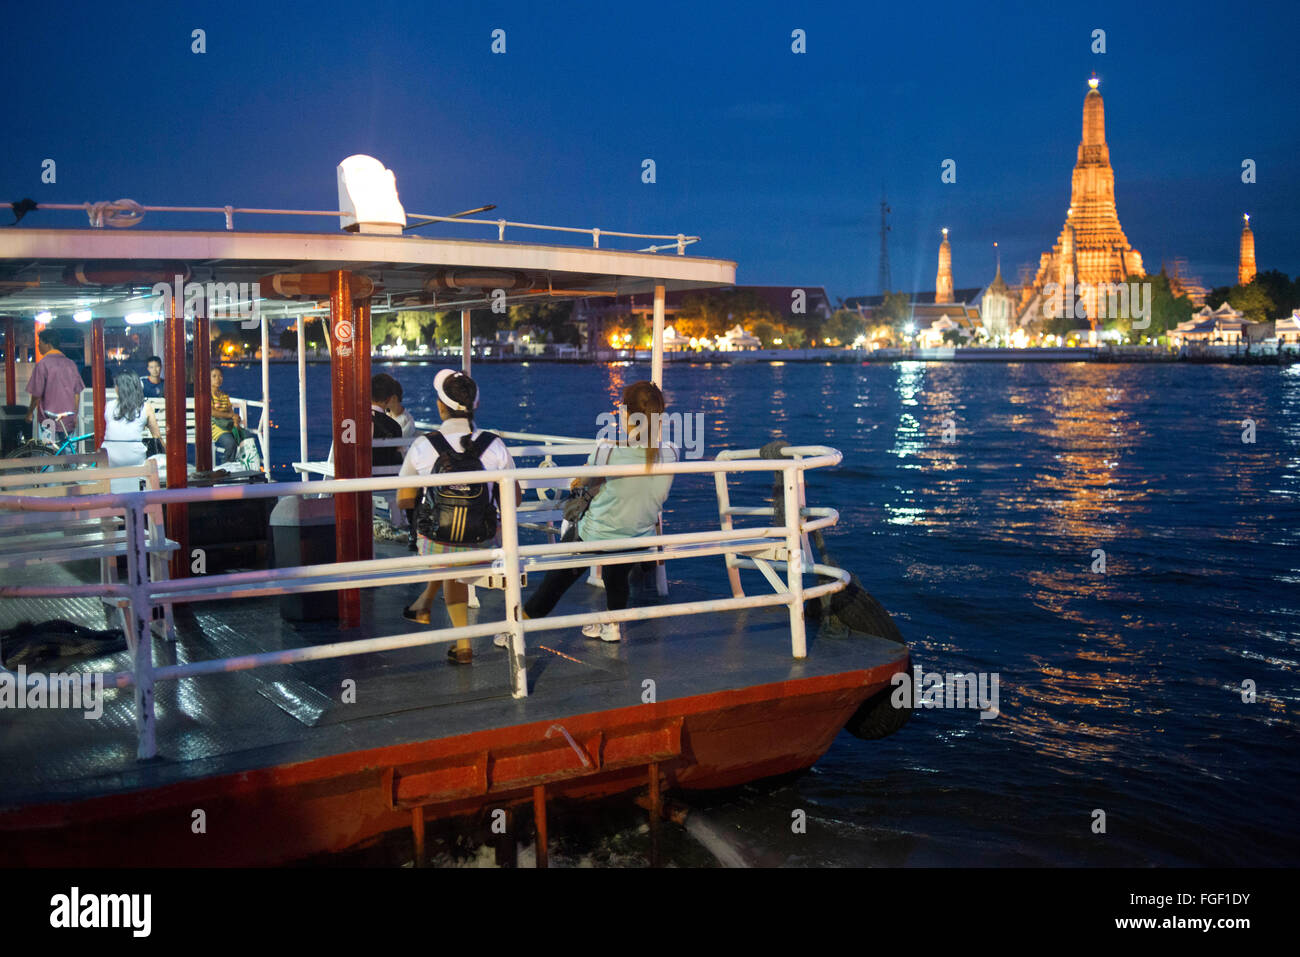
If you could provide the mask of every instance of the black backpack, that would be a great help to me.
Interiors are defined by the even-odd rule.
[[[493,539],[497,530],[498,517],[491,484],[479,482],[454,484],[425,488],[417,509],[417,530],[423,536],[441,544],[476,545]],[[486,450],[498,437],[491,432],[483,432],[476,438],[465,437],[463,451],[456,451],[439,430],[425,434],[437,454],[432,473],[484,471],[481,458]]]

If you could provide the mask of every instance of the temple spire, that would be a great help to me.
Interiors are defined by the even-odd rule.
[[[1253,281],[1256,275],[1255,243],[1253,233],[1250,227],[1249,214],[1243,214],[1243,226],[1240,241],[1239,250],[1238,285],[1246,285]]]
[[[1084,283],[1093,288],[1109,283],[1117,283],[1145,272],[1140,254],[1130,244],[1121,227],[1116,208],[1114,171],[1111,166],[1106,136],[1104,106],[1095,74],[1089,81],[1082,112],[1082,134],[1071,179],[1070,210],[1054,245],[1042,255],[1031,288],[1041,293],[1048,283]],[[1099,318],[1090,305],[1088,314],[1094,325]]]
[[[943,228],[942,232],[943,236],[939,251],[935,303],[950,303],[954,301],[954,292],[951,265],[951,250],[948,238],[948,228]]]

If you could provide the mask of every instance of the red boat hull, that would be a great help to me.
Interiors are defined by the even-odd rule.
[[[0,862],[7,866],[220,866],[280,864],[356,847],[416,821],[462,816],[530,801],[540,785],[548,798],[591,799],[648,787],[648,768],[658,768],[662,788],[716,789],[807,768],[816,762],[862,702],[889,684],[891,675],[908,667],[907,658],[879,667],[720,692],[427,741],[335,755],[315,760],[67,803],[40,804],[0,812]]]

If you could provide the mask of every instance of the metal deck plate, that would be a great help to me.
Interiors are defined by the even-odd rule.
[[[810,634],[809,657],[799,662],[791,657],[787,613],[782,609],[759,609],[746,612],[636,621],[624,626],[624,641],[606,644],[569,629],[530,634],[528,660],[530,695],[525,699],[510,698],[506,653],[487,638],[476,640],[473,666],[449,665],[442,645],[157,683],[157,759],[137,761],[132,689],[106,690],[103,718],[88,721],[79,710],[0,711],[0,807],[95,796],[363,750],[640,704],[644,680],[654,680],[658,701],[871,667],[897,659],[897,646],[877,638],[834,640]],[[155,662],[160,665],[300,646],[311,642],[402,633],[410,628],[400,611],[419,591],[415,585],[362,591],[362,627],[341,633],[327,622],[295,625],[280,618],[278,599],[250,599],[231,603],[207,602],[176,610],[177,642],[155,641]],[[669,601],[710,597],[695,582],[722,580],[718,559],[677,562]],[[93,622],[93,599],[43,601],[40,610],[103,628],[103,613]],[[604,593],[580,581],[566,594],[556,614],[604,608]],[[483,608],[470,616],[502,617],[502,593],[479,590]],[[77,665],[75,670],[127,669],[129,662],[126,653]],[[38,609],[2,600],[3,620]],[[345,705],[340,694],[345,678],[356,682],[356,703]],[[660,600],[643,592],[634,594],[633,605]],[[438,605],[433,625],[445,623],[445,610]],[[88,563],[86,572],[97,581],[97,567]]]

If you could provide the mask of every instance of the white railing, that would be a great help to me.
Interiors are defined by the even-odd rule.
[[[723,453],[715,460],[629,465],[561,466],[475,472],[476,480],[497,484],[501,515],[501,543],[464,552],[280,568],[169,580],[149,580],[144,509],[161,504],[301,495],[362,493],[421,488],[464,482],[463,473],[168,490],[59,499],[0,495],[0,509],[36,512],[123,508],[128,536],[128,584],[122,588],[135,623],[132,669],[102,674],[105,686],[135,688],[138,757],[149,758],[156,754],[153,688],[156,682],[277,665],[440,644],[507,632],[507,658],[513,696],[528,696],[524,657],[526,634],[590,624],[674,617],[781,605],[788,607],[793,657],[806,658],[804,601],[841,590],[850,581],[847,571],[814,562],[805,553],[806,533],[837,523],[836,509],[803,507],[805,470],[839,464],[841,453],[828,447],[805,446],[786,449],[786,459],[758,459],[756,451]],[[460,626],[158,667],[152,663],[151,609],[172,604],[367,588],[453,579],[505,589],[505,619]],[[621,478],[648,474],[713,474],[718,482],[721,527],[713,530],[591,542],[553,542],[521,546],[514,489],[517,483],[558,478]],[[520,576],[555,569],[706,557],[724,556],[730,574],[738,567],[758,568],[772,586],[772,593],[745,596],[733,579],[733,597],[523,620]],[[768,471],[782,476],[785,521],[781,526],[733,528],[731,518],[741,515],[772,515],[772,508],[731,508],[725,486],[729,474]],[[103,593],[102,583],[79,586],[0,586],[0,597],[91,596]],[[803,584],[805,572],[825,579],[809,588]]]
[[[264,208],[179,206],[146,206],[129,199],[77,204],[39,203],[36,208],[48,210],[79,210],[85,212],[92,227],[100,228],[104,226],[127,227],[137,225],[147,212],[219,214],[225,216],[225,230],[233,231],[233,214],[292,216],[344,217],[353,215],[347,212]],[[493,227],[497,230],[497,240],[504,243],[506,228],[586,234],[591,236],[593,248],[600,248],[600,236],[654,240],[671,240],[663,245],[653,245],[637,251],[654,253],[664,249],[676,249],[678,255],[685,256],[685,246],[701,241],[701,237],[682,234],[645,234],[584,227],[569,227],[508,221],[504,219],[484,220],[453,216],[437,216],[409,213],[406,217],[419,221],[419,225],[440,222]]]

